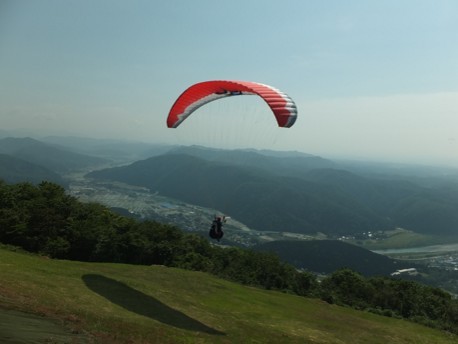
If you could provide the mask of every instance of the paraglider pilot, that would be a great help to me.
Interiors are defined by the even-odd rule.
[[[226,217],[224,216],[216,216],[215,214],[215,217],[212,223],[211,228],[209,234],[211,238],[216,239],[219,241],[223,237],[224,233],[222,229],[223,225],[226,221]]]

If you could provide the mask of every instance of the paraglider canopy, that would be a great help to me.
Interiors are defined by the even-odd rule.
[[[230,81],[218,80],[216,81],[207,81],[195,84],[191,86],[182,93],[175,102],[170,111],[167,120],[167,126],[170,128],[176,128],[191,114],[200,107],[212,101],[225,97],[240,95],[258,95],[269,105],[280,127],[290,128],[295,122],[297,117],[297,109],[295,103],[289,96],[277,89],[261,83],[242,81]]]

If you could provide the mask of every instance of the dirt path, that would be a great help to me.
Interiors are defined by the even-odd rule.
[[[11,344],[66,343],[86,343],[82,336],[73,334],[61,326],[51,320],[38,316],[12,310],[0,309],[0,343],[5,344]]]

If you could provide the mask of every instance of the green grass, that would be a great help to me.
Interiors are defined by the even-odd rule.
[[[136,266],[120,264],[101,264],[54,260],[0,249],[0,307],[40,315],[62,324],[69,332],[85,334],[72,337],[72,342],[117,343],[382,343],[457,343],[458,337],[409,322],[327,304],[319,300],[243,286],[216,278],[208,274],[158,266]]]

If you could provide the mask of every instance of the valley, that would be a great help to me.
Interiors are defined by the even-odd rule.
[[[224,240],[220,243],[248,247],[268,242],[280,240],[315,240],[336,239],[370,249],[374,252],[394,258],[413,262],[448,271],[458,271],[458,243],[450,244],[449,238],[445,238],[441,244],[417,247],[410,247],[414,242],[423,243],[427,240],[433,243],[441,242],[438,238],[423,236],[401,229],[383,232],[369,232],[344,236],[333,237],[320,233],[309,235],[298,233],[254,230],[232,216],[226,223]],[[85,178],[83,173],[70,175],[69,193],[84,202],[97,202],[113,209],[123,215],[145,220],[149,219],[174,225],[188,232],[194,232],[206,236],[213,218],[217,214],[222,214],[218,209],[205,208],[161,195],[159,192],[142,187],[138,187],[119,182],[93,180],[89,178]],[[396,237],[401,244],[408,237],[409,243],[404,247],[397,247]],[[223,214],[229,216],[232,214]]]
[[[282,247],[283,259],[295,243],[324,240],[346,243],[351,253],[343,254],[347,247],[333,247],[341,256],[333,257],[323,248],[324,242],[318,242],[314,255],[295,266],[318,272],[331,273],[330,267],[337,270],[346,258],[346,266],[358,269],[356,262],[361,261],[363,252],[355,253],[358,246],[403,262],[401,267],[384,266],[384,275],[400,269],[417,267],[423,282],[437,285],[458,294],[457,277],[458,249],[447,245],[458,242],[456,207],[457,174],[455,170],[431,170],[412,166],[402,174],[398,168],[381,164],[370,168],[353,163],[338,163],[321,158],[292,152],[225,150],[194,146],[184,147],[136,145],[132,146],[109,144],[114,151],[101,153],[98,145],[84,151],[73,148],[74,154],[61,146],[51,146],[32,139],[3,139],[0,143],[6,158],[14,162],[4,163],[2,175],[7,182],[15,182],[10,176],[20,176],[22,180],[34,183],[43,179],[42,172],[44,167],[48,168],[47,174],[56,173],[69,194],[84,202],[94,202],[102,204],[122,215],[142,220],[152,220],[173,225],[187,232],[192,232],[207,238],[213,217],[218,214],[230,217],[225,226],[225,235],[222,241],[211,243],[220,246],[256,247],[280,241],[289,243]],[[364,271],[375,273],[375,268],[386,264],[375,263],[377,257],[369,257]],[[333,261],[339,263],[311,267],[306,262]],[[25,161],[13,160],[16,155]],[[83,154],[92,153],[92,157]]]
[[[225,225],[225,236],[220,243],[214,242],[214,245],[248,247],[253,247],[274,241],[297,240],[338,240],[365,248],[379,254],[404,262],[406,267],[416,267],[420,271],[419,275],[402,277],[418,279],[422,282],[438,286],[458,296],[458,245],[455,237],[418,234],[408,230],[400,228],[384,231],[367,231],[362,233],[332,236],[321,233],[308,234],[278,231],[261,231],[253,229],[229,214],[224,214],[230,218]],[[85,176],[86,172],[81,171],[65,176],[69,183],[69,193],[84,202],[96,202],[104,205],[123,215],[144,220],[153,220],[174,225],[188,232],[192,232],[207,237],[211,222],[215,214],[223,214],[219,209],[207,208],[162,195],[156,190],[151,190],[145,187],[134,186],[117,181],[94,179]],[[322,254],[324,260],[327,254]]]
[[[69,194],[84,202],[96,202],[114,209],[120,214],[144,220],[148,219],[175,225],[185,231],[194,232],[206,235],[210,227],[213,217],[217,214],[222,214],[219,210],[202,207],[161,195],[159,192],[142,187],[138,187],[119,182],[105,181],[96,181],[84,177],[83,172],[70,176]],[[292,239],[302,240],[323,239],[327,238],[324,234],[308,235],[298,233],[267,231],[258,231],[251,228],[231,217],[225,225],[225,234],[224,239],[236,245],[247,247],[270,241]],[[230,217],[230,214],[224,214]]]

